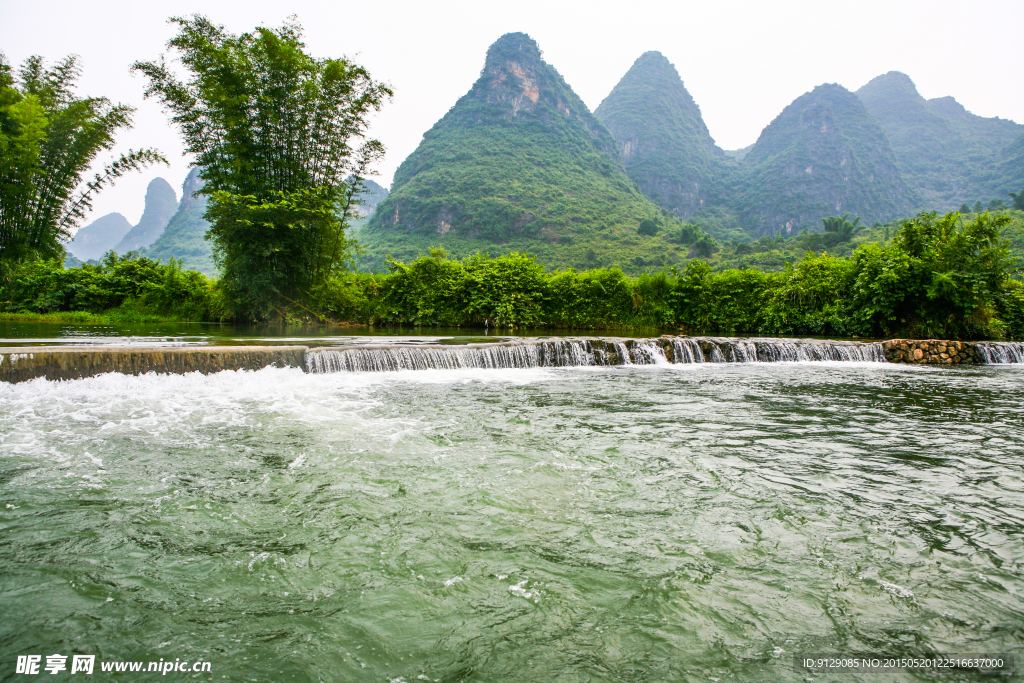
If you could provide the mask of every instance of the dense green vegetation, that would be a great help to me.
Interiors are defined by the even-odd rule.
[[[91,180],[82,184],[82,177],[99,153],[114,148],[116,132],[131,128],[132,107],[113,103],[105,98],[75,96],[75,86],[81,71],[77,57],[70,56],[48,69],[40,56],[29,57],[15,75],[0,52],[0,268],[28,259],[64,257],[64,243],[71,238],[73,230],[90,209],[92,198],[119,177],[153,163],[167,161],[153,149],[130,151],[109,164]]]
[[[254,32],[234,35],[199,15],[171,20],[179,29],[169,43],[190,75],[182,82],[165,62],[137,62],[133,68],[149,79],[146,95],[160,99],[181,131],[188,152],[195,154],[205,184],[200,191],[210,198],[205,217],[212,223],[207,235],[222,274],[222,287],[240,317],[264,319],[308,298],[312,291],[343,270],[351,249],[345,233],[357,205],[353,200],[370,165],[384,153],[380,142],[366,138],[369,112],[378,110],[391,94],[389,87],[373,81],[365,69],[345,59],[315,59],[304,51],[301,28],[294,19],[277,29],[259,28]]]
[[[391,260],[387,274],[349,273],[334,276],[312,291],[306,306],[288,309],[291,317],[363,323],[514,328],[632,329],[648,333],[669,329],[695,334],[742,334],[862,337],[1024,338],[1024,286],[1017,278],[1008,246],[1020,247],[1024,233],[1024,214],[1005,215],[923,214],[900,225],[873,227],[894,230],[889,241],[860,244],[846,257],[811,252],[773,272],[749,267],[715,270],[704,260],[693,260],[680,271],[673,268],[631,278],[616,268],[546,270],[534,257],[516,253],[494,258],[483,254],[457,259],[439,248],[410,262]],[[200,320],[227,316],[216,286],[199,273],[183,273],[177,263],[166,267],[148,259],[120,259],[111,255],[102,265],[65,270],[57,261],[30,262],[0,285],[3,311],[37,313],[73,310]],[[856,222],[838,216],[824,235],[850,236],[857,230]]]
[[[164,264],[132,254],[121,256],[110,253],[100,262],[67,269],[60,260],[34,259],[9,266],[0,276],[0,311],[7,315],[54,316],[72,322],[88,322],[93,316],[120,321],[155,321],[166,320],[209,321],[222,319],[227,315],[222,296],[216,282],[197,272],[183,270],[179,262]]]
[[[1013,263],[998,230],[1010,223],[1009,217],[983,214],[965,221],[956,213],[940,217],[932,212],[901,224],[889,242],[861,245],[848,258],[810,253],[797,263],[771,273],[751,268],[715,271],[704,260],[691,261],[682,273],[664,271],[631,279],[617,269],[544,271],[534,260],[515,253],[495,260],[477,256],[459,261],[439,251],[408,264],[391,262],[391,274],[351,281],[349,292],[362,291],[348,298],[349,315],[366,321],[442,325],[482,325],[485,319],[500,325],[546,325],[558,327],[677,327],[691,333],[890,337],[986,338],[1024,335],[1024,286],[1009,277]],[[857,225],[843,217],[831,221],[826,236],[852,237]]]

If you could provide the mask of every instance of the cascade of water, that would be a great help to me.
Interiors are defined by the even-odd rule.
[[[757,346],[754,343],[745,341],[738,341],[731,343],[736,362],[758,362]]]
[[[988,364],[999,364],[1024,363],[1024,342],[979,342],[974,345],[983,363]]]
[[[307,368],[310,372],[323,373],[344,371],[357,372],[373,372],[407,370],[477,368],[486,369],[498,369],[544,367],[586,366],[604,364],[605,359],[596,357],[590,340],[555,340],[532,343],[497,344],[484,346],[403,346],[330,349],[313,349],[307,355]]]
[[[625,344],[621,342],[614,342],[614,345],[622,361],[622,365],[632,365],[633,363],[629,350]]]
[[[824,340],[755,339],[751,340],[705,338],[701,340],[710,350],[710,362],[785,362],[808,361],[885,362],[883,344],[876,342],[855,342]]]
[[[655,365],[670,364],[661,345],[654,340],[648,339],[635,340],[632,350],[632,354],[635,364],[642,365]]]
[[[675,338],[672,340],[674,355],[673,362],[689,364],[694,363],[705,363],[704,355],[698,342],[691,338]],[[722,353],[714,346],[713,355],[717,350],[719,357]]]
[[[408,370],[477,368],[492,369],[610,365],[654,365],[670,363],[662,343],[671,343],[672,363],[737,363],[801,361],[862,361],[885,362],[882,344],[822,340],[742,339],[673,337],[660,339],[611,340],[591,339],[550,339],[461,346],[376,346],[312,349],[306,355],[307,370],[316,373],[341,372],[374,372]],[[1024,346],[1018,343],[992,343],[981,349],[988,362],[1022,362]]]

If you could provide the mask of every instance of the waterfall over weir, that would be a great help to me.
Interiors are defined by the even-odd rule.
[[[746,339],[676,337],[666,336],[654,339],[604,339],[590,338],[521,340],[491,344],[449,345],[391,345],[311,349],[306,355],[306,370],[316,373],[478,368],[493,369],[548,367],[714,363],[792,362],[801,361],[841,361],[886,362],[881,343],[816,340]]]
[[[984,364],[1007,364],[1011,363],[1016,364],[1024,363],[1024,342],[977,342],[974,346]]]

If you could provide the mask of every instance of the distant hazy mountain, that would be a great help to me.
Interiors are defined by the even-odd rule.
[[[207,196],[194,194],[204,186],[198,167],[193,168],[185,179],[182,189],[182,199],[177,211],[170,220],[160,237],[145,252],[146,257],[167,261],[172,258],[182,261],[185,268],[197,270],[211,276],[216,276],[218,271],[212,257],[212,245],[205,237],[210,225],[203,217],[207,206]],[[361,197],[364,204],[356,211],[364,216],[370,213],[389,192],[372,180],[364,180],[367,191]]]
[[[371,179],[364,179],[363,184],[366,190],[358,196],[361,203],[356,209],[355,214],[360,218],[365,218],[372,214],[380,203],[387,198],[389,191]]]
[[[101,258],[106,252],[111,250],[133,227],[121,213],[111,213],[101,217],[79,230],[67,247],[68,251],[81,261],[86,261]]]
[[[178,202],[173,188],[162,178],[157,177],[150,182],[147,189],[144,212],[138,224],[132,228],[114,247],[115,252],[122,254],[132,251],[138,251],[154,243],[164,230],[171,218],[177,210]]]
[[[983,199],[987,200],[1006,193],[1007,189],[998,187],[999,181],[992,168],[1003,160],[1002,151],[1024,132],[1024,126],[1004,119],[979,117],[969,112],[952,97],[925,100],[918,92],[910,76],[894,71],[875,78],[858,90],[857,95],[885,131],[895,151],[905,178],[920,194],[920,209],[952,210],[967,202]]]
[[[192,168],[182,185],[182,198],[176,212],[167,224],[165,229],[146,251],[146,257],[167,261],[172,258],[182,260],[185,268],[198,270],[208,275],[216,275],[217,271],[213,261],[210,241],[204,240],[210,224],[203,218],[206,209],[207,199],[205,195],[195,195],[203,186],[203,181],[199,174],[199,168]]]
[[[646,196],[679,217],[686,218],[695,214],[723,190],[723,151],[715,144],[702,117],[700,109],[686,89],[676,69],[661,53],[652,51],[642,54],[596,110],[595,115],[609,130],[618,144],[627,174]]]

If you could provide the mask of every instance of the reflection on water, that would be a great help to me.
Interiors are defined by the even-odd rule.
[[[40,322],[0,321],[0,346],[74,345],[90,344],[143,346],[240,345],[303,345],[312,347],[358,345],[371,343],[436,344],[457,344],[504,341],[520,337],[550,336],[558,332],[550,330],[516,329],[514,338],[496,330],[425,327],[345,327],[334,325],[252,325],[221,323],[123,323],[103,325]],[[575,330],[572,334],[583,335],[615,334],[609,331]]]
[[[790,663],[792,653],[862,651],[892,654],[1020,652],[1024,640],[1024,372],[1011,366],[936,369],[864,363],[796,363],[325,374],[276,369],[205,376],[105,376],[71,382],[0,385],[0,662],[23,653],[100,653],[107,659],[193,658],[211,660],[215,680],[300,681],[805,681]],[[980,680],[968,674],[934,679],[887,673],[885,681]],[[879,680],[877,676],[833,675],[828,680]]]

